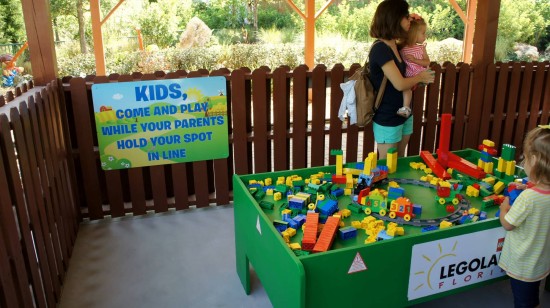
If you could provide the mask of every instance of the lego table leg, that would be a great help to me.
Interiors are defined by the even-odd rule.
[[[240,249],[238,244],[236,244],[236,262],[237,272],[242,284],[245,291],[248,296],[251,292],[250,277],[250,263],[248,258],[244,252]]]

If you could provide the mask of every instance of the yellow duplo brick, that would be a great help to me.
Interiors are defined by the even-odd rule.
[[[426,177],[427,181],[431,182],[433,180],[434,176],[432,174],[428,174]]]
[[[388,229],[386,232],[387,235],[394,237],[395,235],[395,229]]]
[[[284,185],[285,183],[283,179],[283,181],[279,181],[279,179],[276,183],[276,185]]]
[[[290,243],[289,245],[292,250],[301,250],[301,245],[298,243]]]
[[[476,208],[473,207],[469,209],[468,212],[469,214],[478,215],[480,212],[480,210]]]
[[[398,188],[400,187],[398,183],[394,181],[390,181],[388,184],[388,187]]]
[[[352,227],[356,228],[357,229],[361,229],[361,222],[357,221],[352,221],[351,223]]]
[[[368,223],[376,220],[376,218],[372,216],[368,216],[364,218],[363,221],[367,222]]]
[[[282,195],[281,192],[275,192],[273,195],[273,197],[274,201],[278,201],[282,199]]]
[[[494,167],[492,162],[488,163],[485,163],[484,170],[487,173],[491,174],[493,173],[493,169]]]
[[[398,224],[394,222],[390,222],[389,224],[388,222],[388,228],[391,228],[389,227],[393,228],[398,227]]]
[[[343,160],[342,155],[336,155],[336,175],[342,175],[342,170]]]
[[[409,165],[410,167],[416,170],[417,168],[418,170],[418,163],[416,162],[410,162]]]
[[[266,191],[266,195],[273,195],[273,189],[267,189]]]
[[[286,243],[290,243],[290,238],[288,234],[285,234],[283,231],[282,236],[283,234],[283,238]]]
[[[321,180],[317,178],[318,179],[314,179],[313,182],[313,183],[317,185],[321,184]]]
[[[431,168],[424,168],[423,171],[427,174],[432,174],[433,172]]]
[[[439,184],[440,187],[450,188],[451,186],[450,182],[446,181],[440,181]]]
[[[479,190],[476,189],[472,186],[468,186],[466,190],[466,195],[469,196],[474,197],[478,197],[479,195]]]
[[[439,180],[438,178],[434,178],[430,181],[430,185],[431,184],[435,186],[438,184]]]
[[[478,168],[483,169],[484,169],[485,165],[485,162],[483,160],[479,159],[478,158],[478,162],[477,164]]]
[[[448,174],[452,174],[453,173],[453,169],[452,168],[448,168],[447,171]]]
[[[441,221],[440,226],[439,224],[440,229],[448,228],[452,226],[452,223],[448,221]]]
[[[286,228],[288,229],[284,231],[291,237],[292,237],[296,235],[296,229],[292,228]]]
[[[305,182],[306,185],[310,183],[311,182],[310,179],[306,179]]]
[[[368,230],[369,228],[369,223],[365,222],[361,222],[361,227],[359,228],[364,229]]]
[[[344,190],[344,194],[348,196],[352,194],[352,189],[348,188],[347,188],[345,189]]]
[[[345,223],[342,221],[339,222],[339,227],[341,228],[345,226]]]
[[[351,211],[348,209],[345,209],[341,210],[341,213],[342,217],[346,218],[351,216]]]
[[[492,185],[496,184],[495,183],[495,178],[493,177],[486,177],[488,178],[483,178],[485,179],[481,180]]]
[[[364,166],[363,173],[367,175],[371,173],[372,159],[372,153],[369,153],[368,157],[364,160]]]
[[[516,163],[515,161],[508,161],[506,162],[505,173],[507,175],[514,175],[515,171]]]
[[[288,215],[292,214],[292,210],[288,209],[285,209],[280,213],[285,214],[290,214]]]
[[[255,180],[249,180],[249,184],[255,184],[258,182]]]
[[[396,230],[396,234],[399,235],[404,235],[405,232],[403,227],[397,227]]]
[[[374,237],[368,237],[364,242],[365,244],[369,244],[377,241],[376,240]]]
[[[427,182],[428,180],[427,176],[421,176],[420,179],[422,181]]]
[[[498,158],[497,167],[497,171],[502,172],[506,171],[505,170],[506,161],[501,157]]]
[[[266,186],[272,185],[273,181],[271,178],[267,178],[265,179],[264,180]]]
[[[505,188],[505,184],[501,181],[499,181],[499,182],[495,184],[493,188],[494,192],[494,194],[499,194],[503,192]]]
[[[487,146],[488,147],[494,147],[495,145],[495,143],[493,141],[486,139],[484,140],[483,141],[483,145]]]

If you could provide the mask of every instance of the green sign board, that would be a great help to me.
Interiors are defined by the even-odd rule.
[[[111,170],[225,158],[229,156],[227,114],[226,81],[224,77],[201,77],[177,79],[116,83],[94,84],[92,88],[93,102],[101,165],[104,170]]]

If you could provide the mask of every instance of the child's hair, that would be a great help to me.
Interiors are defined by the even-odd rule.
[[[529,161],[532,165],[531,171],[529,176],[531,182],[550,185],[550,128],[538,127],[529,132],[526,137],[524,143],[524,150],[523,148],[524,157],[529,160],[534,159],[534,162]]]
[[[427,22],[426,24],[425,20],[421,17],[411,19],[410,23],[410,27],[406,38],[402,43],[403,46],[408,46],[415,45],[417,41],[417,37],[419,36],[420,32],[423,28],[427,27]]]
[[[401,26],[401,20],[409,15],[408,8],[409,10],[409,4],[404,0],[383,0],[378,6],[371,24],[370,31],[370,37],[390,40],[398,38],[405,38],[407,33]]]

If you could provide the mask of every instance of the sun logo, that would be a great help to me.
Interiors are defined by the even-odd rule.
[[[432,281],[433,270],[440,267],[437,265],[441,264],[444,259],[449,258],[456,257],[455,251],[458,243],[458,241],[455,241],[450,252],[444,252],[443,248],[440,242],[438,245],[438,255],[434,256],[430,256],[422,253],[422,258],[430,265],[427,271],[422,270],[414,273],[414,275],[426,275],[425,283],[421,283],[414,288],[414,291],[416,291],[423,287],[427,283],[427,287],[433,290]]]

